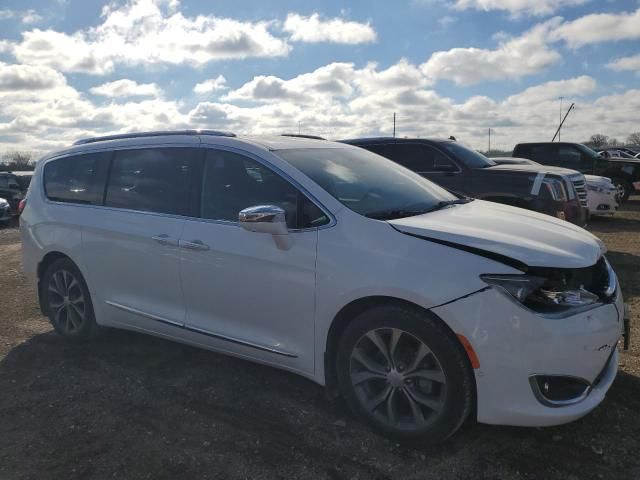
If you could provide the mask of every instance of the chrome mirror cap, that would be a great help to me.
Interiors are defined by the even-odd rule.
[[[289,249],[291,245],[291,241],[288,234],[288,229],[286,224],[285,211],[280,207],[272,205],[261,205],[246,208],[239,212],[239,222],[243,229],[253,232],[272,234],[278,248],[285,249]]]

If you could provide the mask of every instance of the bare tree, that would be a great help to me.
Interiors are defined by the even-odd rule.
[[[609,138],[608,136],[601,134],[595,134],[593,135],[592,135],[587,143],[594,148],[600,148],[607,145]]]
[[[2,157],[2,160],[8,169],[17,170],[32,169],[33,161],[33,157],[32,153],[24,151],[13,151],[5,153]]]
[[[615,147],[623,145],[620,143],[622,142],[617,141],[619,140],[615,138],[610,138],[608,141],[608,146]]]
[[[627,143],[633,145],[640,145],[640,132],[635,132],[630,134],[627,138]]]

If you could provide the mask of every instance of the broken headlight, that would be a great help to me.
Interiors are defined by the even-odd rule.
[[[487,274],[480,277],[484,282],[506,293],[515,300],[534,311],[541,313],[557,313],[570,308],[590,305],[601,301],[599,296],[587,290],[581,285],[570,286],[544,277],[524,274],[510,275],[497,275]]]

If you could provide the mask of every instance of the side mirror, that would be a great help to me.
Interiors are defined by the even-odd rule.
[[[270,205],[261,205],[246,208],[239,212],[239,222],[241,227],[248,231],[254,232],[271,234],[278,248],[286,250],[291,247],[291,240],[286,223],[285,212],[281,207]]]

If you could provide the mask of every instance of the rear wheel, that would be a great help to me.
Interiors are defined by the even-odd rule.
[[[456,431],[468,416],[473,402],[473,375],[465,353],[454,335],[436,318],[423,312],[398,305],[389,305],[374,308],[358,315],[346,329],[339,343],[336,363],[339,387],[352,410],[375,428],[386,434],[402,440],[420,439],[432,443],[444,440]]]
[[[63,258],[55,261],[47,268],[41,282],[41,286],[44,303],[48,317],[56,332],[66,338],[79,341],[94,337],[98,330],[98,325],[96,324],[90,295],[84,278],[74,263],[69,258]]]

